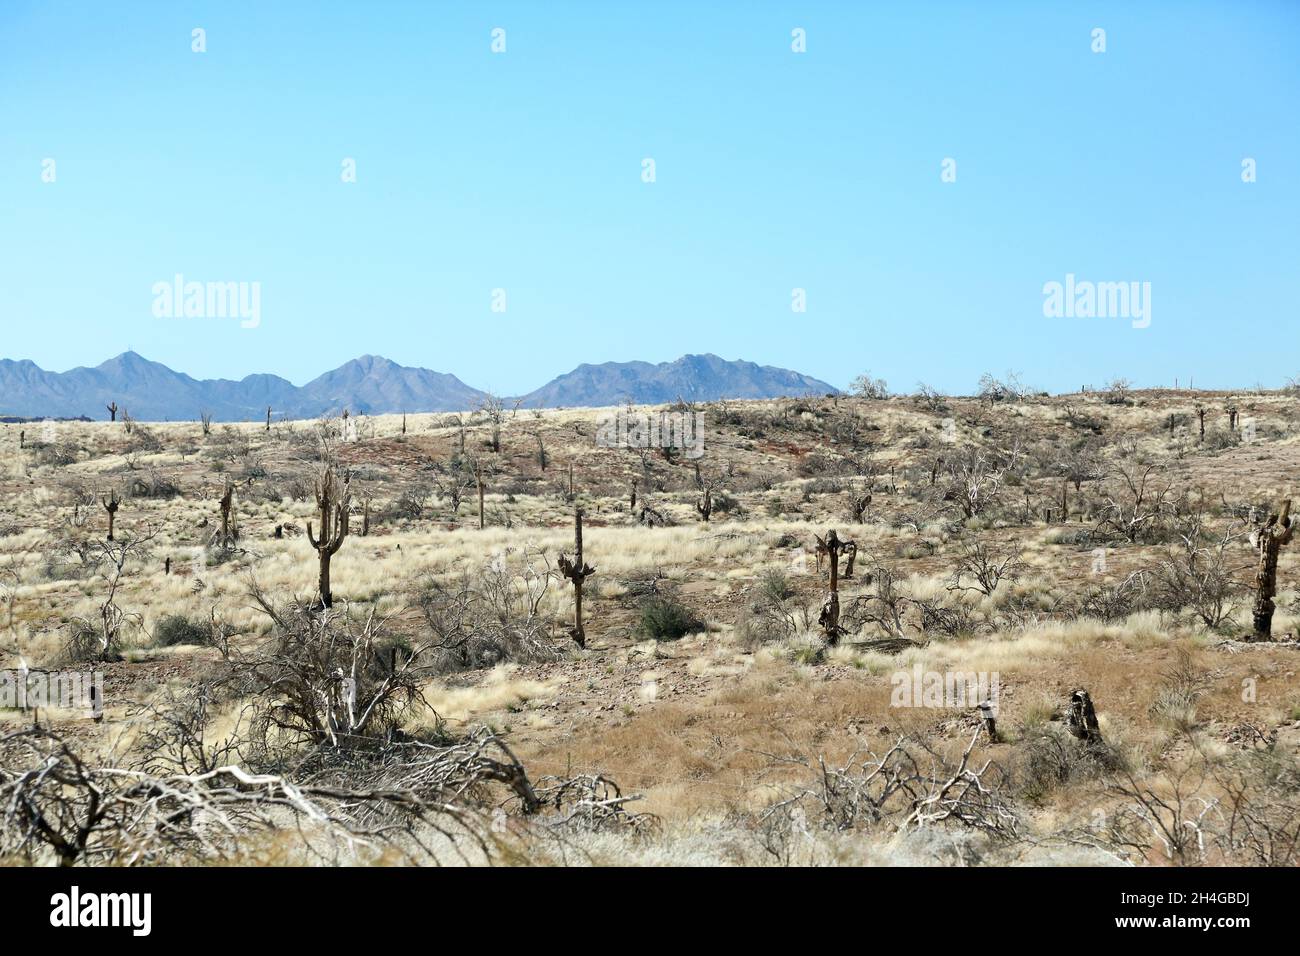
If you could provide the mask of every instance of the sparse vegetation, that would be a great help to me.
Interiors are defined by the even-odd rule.
[[[1299,697],[1290,678],[1300,607],[1286,483],[1300,461],[1294,389],[1232,397],[1198,393],[1209,429],[1186,396],[1140,391],[1125,382],[1061,399],[1038,396],[1011,375],[982,382],[978,395],[894,397],[867,376],[858,395],[691,406],[709,425],[707,458],[595,445],[590,412],[537,410],[518,420],[496,400],[470,414],[373,416],[228,425],[115,421],[61,423],[53,443],[17,425],[0,425],[10,470],[0,486],[0,618],[8,667],[92,666],[109,672],[100,723],[48,707],[0,732],[0,850],[32,863],[230,860],[275,836],[268,805],[245,788],[204,783],[199,776],[233,764],[266,795],[300,793],[319,829],[294,858],[311,862],[334,836],[332,859],[427,858],[417,838],[485,862],[502,847],[481,838],[498,807],[511,818],[510,854],[551,862],[553,826],[579,842],[598,831],[632,859],[667,840],[736,862],[826,862],[879,852],[897,835],[943,828],[954,836],[928,859],[959,863],[1045,861],[1064,849],[1132,862],[1294,864]],[[1000,673],[1003,691],[996,718],[969,700],[898,709],[890,688],[916,668],[923,674]],[[41,841],[17,807],[37,805],[100,828]],[[192,807],[232,825],[220,842],[165,824],[168,806]],[[51,760],[59,787],[33,787],[20,768]],[[702,818],[726,819],[727,841],[700,836]],[[1231,410],[1257,423],[1249,447]]]

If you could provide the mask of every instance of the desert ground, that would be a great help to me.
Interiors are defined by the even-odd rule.
[[[0,712],[0,856],[11,863],[492,863],[1289,865],[1300,851],[1299,543],[1280,543],[1270,640],[1253,633],[1260,530],[1290,495],[1300,456],[1300,394],[1290,390],[1134,391],[1124,386],[1051,397],[991,382],[976,396],[826,396],[636,408],[532,410],[497,403],[459,414],[343,415],[319,421],[175,422],[35,421],[0,424],[0,666],[10,673],[102,672],[100,711],[11,701]],[[695,416],[703,448],[611,447],[597,440],[602,420],[662,413]],[[909,693],[956,674],[994,678],[993,699]],[[817,551],[830,534],[854,546],[834,555],[838,611],[827,624],[833,555]],[[329,608],[319,583],[322,557],[331,547]],[[582,630],[575,622],[575,577],[582,579]],[[575,571],[575,513],[580,512],[583,551]]]

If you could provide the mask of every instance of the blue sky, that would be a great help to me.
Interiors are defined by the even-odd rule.
[[[1018,370],[1029,384],[1060,391],[1122,375],[1142,384],[1275,385],[1300,372],[1296,333],[1300,231],[1300,3],[391,3],[107,3],[4,0],[0,15],[0,354],[59,370],[100,361],[128,348],[201,378],[273,371],[299,383],[364,352],[456,374],[475,387],[521,393],[584,361],[667,360],[698,351],[798,369],[841,386],[866,368],[903,390],[922,380],[946,390],[969,391],[982,371]],[[1070,274],[1086,280],[1151,282],[1151,326],[1136,330],[1127,319],[1044,318],[1042,285]],[[152,286],[179,273],[188,280],[261,282],[261,323],[154,317]],[[806,30],[807,53],[791,52],[792,29]],[[207,53],[191,52],[193,28],[206,30]],[[793,288],[806,289],[807,312],[791,312]],[[956,159],[957,182],[941,182],[943,159]],[[356,159],[356,183],[341,182],[343,159]],[[506,290],[506,313],[492,313],[492,289]],[[1257,182],[1241,182],[1245,157],[1257,162]],[[506,30],[506,52],[490,51],[495,27]],[[656,182],[641,181],[645,157],[656,161]],[[1095,27],[1106,30],[1106,52],[1092,52]],[[56,181],[42,182],[44,159],[55,159]]]

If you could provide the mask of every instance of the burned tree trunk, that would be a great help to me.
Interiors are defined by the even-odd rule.
[[[582,508],[576,508],[574,513],[575,541],[575,552],[573,560],[562,554],[558,557],[558,566],[562,576],[573,582],[575,597],[575,622],[570,635],[580,648],[585,648],[585,633],[582,608],[583,584],[586,578],[595,572],[594,568],[585,564],[583,558],[582,517]]]
[[[349,524],[350,492],[348,475],[339,482],[332,464],[327,466],[315,485],[315,496],[320,515],[320,536],[315,538],[311,521],[307,523],[308,542],[317,550],[319,562],[319,590],[322,607],[327,608],[332,607],[332,595],[330,577],[330,563],[348,534]]]
[[[978,703],[978,707],[983,725],[989,737],[990,742],[995,743],[1000,742],[996,725],[997,708],[996,701],[992,699],[987,699]]]
[[[1069,732],[1077,738],[1090,743],[1102,741],[1094,705],[1088,691],[1084,689],[1078,689],[1071,693],[1066,719]]]
[[[1291,499],[1285,499],[1281,503],[1278,511],[1270,515],[1266,522],[1252,535],[1252,542],[1260,555],[1256,578],[1256,595],[1253,607],[1254,640],[1270,640],[1272,623],[1275,607],[1277,565],[1280,548],[1292,540],[1293,524],[1289,516]]]

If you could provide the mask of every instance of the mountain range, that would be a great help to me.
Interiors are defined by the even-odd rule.
[[[30,361],[0,360],[0,417],[108,418],[107,405],[114,403],[140,421],[189,420],[207,412],[217,421],[259,420],[270,406],[277,418],[310,418],[343,411],[372,414],[469,410],[488,395],[451,374],[403,366],[380,356],[365,355],[299,386],[273,374],[254,374],[237,381],[225,379],[200,380],[128,351],[93,368],[78,367],[62,373],[46,371]],[[526,395],[505,399],[529,407],[597,407],[623,403],[658,404],[681,398],[700,401],[828,394],[838,390],[822,381],[793,371],[707,355],[687,355],[670,363],[610,362],[597,365],[584,364]]]

